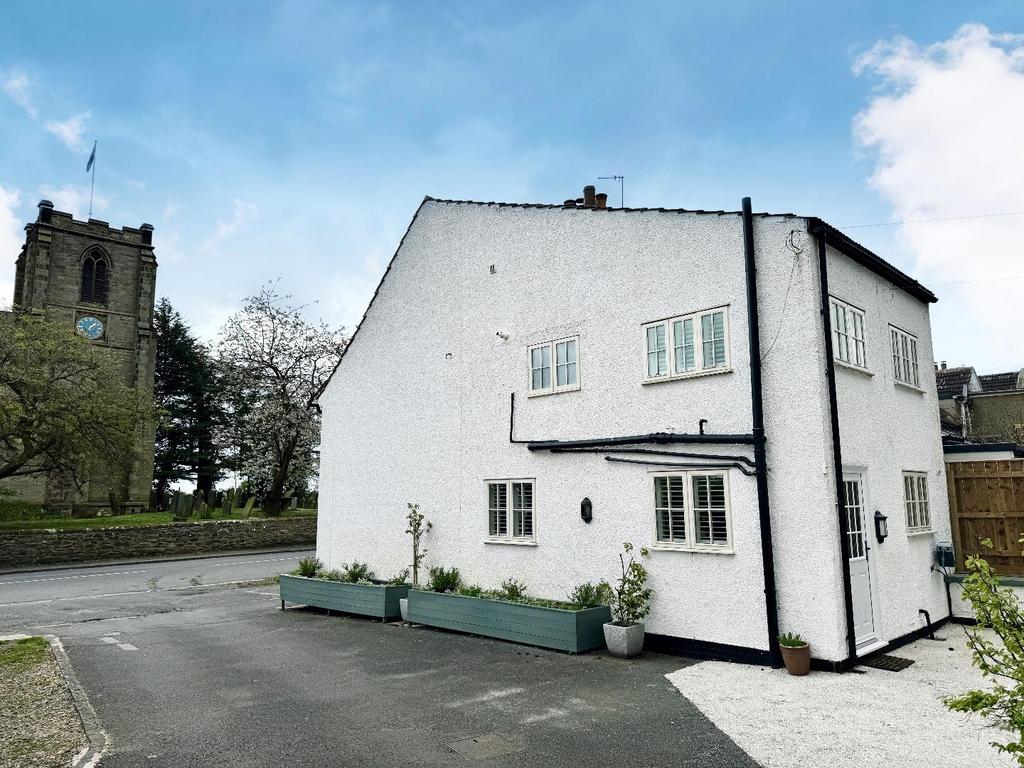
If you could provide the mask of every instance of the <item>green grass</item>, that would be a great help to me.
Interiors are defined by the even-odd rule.
[[[45,660],[49,649],[49,642],[43,637],[30,637],[24,639],[0,642],[0,667],[18,664],[37,664]]]
[[[52,529],[67,530],[89,528],[129,526],[142,526],[164,524],[173,522],[172,514],[163,512],[149,512],[137,514],[88,518],[68,518],[54,517],[32,520],[21,520],[0,522],[0,531],[27,529]],[[281,518],[316,516],[316,510],[304,509],[284,510]],[[234,510],[230,516],[225,517],[221,510],[212,510],[212,519],[245,519],[240,510]],[[254,509],[248,519],[263,518],[262,512],[258,509]],[[190,522],[199,520],[193,517]]]

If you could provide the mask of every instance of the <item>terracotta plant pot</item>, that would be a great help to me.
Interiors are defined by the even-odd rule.
[[[810,670],[810,648],[808,643],[797,647],[780,646],[783,659],[786,669],[790,675],[799,676],[804,676],[808,674]]]

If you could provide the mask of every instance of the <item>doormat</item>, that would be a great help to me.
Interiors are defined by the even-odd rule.
[[[912,659],[908,659],[891,655],[882,654],[871,658],[865,661],[859,662],[863,666],[888,671],[898,672],[904,670],[916,662]]]

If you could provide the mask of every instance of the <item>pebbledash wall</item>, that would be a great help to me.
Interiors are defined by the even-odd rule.
[[[0,532],[0,569],[63,563],[85,562],[144,557],[162,557],[311,545],[316,536],[316,520],[313,516],[278,519],[205,521],[146,526],[130,526],[65,530],[35,529]]]
[[[768,642],[755,478],[728,471],[734,551],[727,554],[658,549],[655,540],[651,467],[609,463],[599,454],[550,454],[509,442],[510,393],[516,393],[515,440],[582,439],[660,432],[696,433],[702,418],[709,433],[750,433],[752,420],[741,216],[681,212],[574,209],[453,203],[428,199],[420,208],[324,396],[317,555],[333,568],[353,559],[367,560],[380,576],[401,570],[410,560],[404,503],[417,502],[435,526],[427,538],[428,564],[457,565],[467,581],[491,587],[512,576],[540,597],[561,598],[577,583],[616,576],[622,541],[652,548],[648,569],[656,595],[645,628],[651,633],[766,651]],[[817,657],[837,661],[847,658],[843,589],[817,262],[806,218],[755,217],[769,481],[781,627],[808,637]],[[915,546],[897,534],[903,501],[891,496],[902,475],[894,454],[920,456],[930,472],[943,466],[934,419],[909,427],[920,412],[908,410],[905,449],[856,458],[878,474],[894,535],[884,544],[893,563],[881,569],[882,637],[894,638],[921,624],[918,609],[942,597],[941,582],[932,582]],[[723,305],[729,305],[730,370],[723,373],[645,385],[644,323]],[[487,543],[486,479],[535,478],[535,545]],[[580,391],[528,398],[528,345],[576,335],[579,342]],[[862,421],[846,418],[843,437],[859,444],[890,441],[897,433],[880,413]],[[869,340],[875,386],[884,387],[888,334],[875,329],[890,322],[880,305]],[[837,267],[836,281],[901,292],[865,269],[852,265],[847,276]],[[891,302],[914,317],[910,328],[928,338],[927,307],[908,296]],[[932,487],[934,521],[946,519],[940,487]],[[580,520],[580,501],[586,496],[593,502],[593,523]],[[723,446],[686,446],[687,453],[723,453]],[[936,414],[934,390],[914,395]],[[922,371],[930,364],[930,346],[920,350]],[[799,254],[786,246],[794,230]],[[728,452],[752,454],[746,447],[728,446]]]

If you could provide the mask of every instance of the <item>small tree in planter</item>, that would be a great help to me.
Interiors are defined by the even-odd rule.
[[[410,565],[412,572],[412,588],[419,588],[419,569],[429,550],[422,548],[422,537],[432,529],[432,523],[426,520],[425,515],[420,512],[418,504],[408,503],[407,521],[408,525],[406,531],[412,538],[413,559]],[[400,608],[403,621],[407,621],[408,602],[406,597],[400,600]]]
[[[647,586],[647,572],[642,562],[650,554],[645,547],[638,550],[639,560],[633,555],[634,546],[626,541],[623,546],[624,552],[619,554],[621,574],[617,585],[611,589],[613,621],[604,625],[605,640],[611,654],[625,658],[635,657],[642,651],[644,637],[644,627],[643,620],[649,613],[653,589]]]

